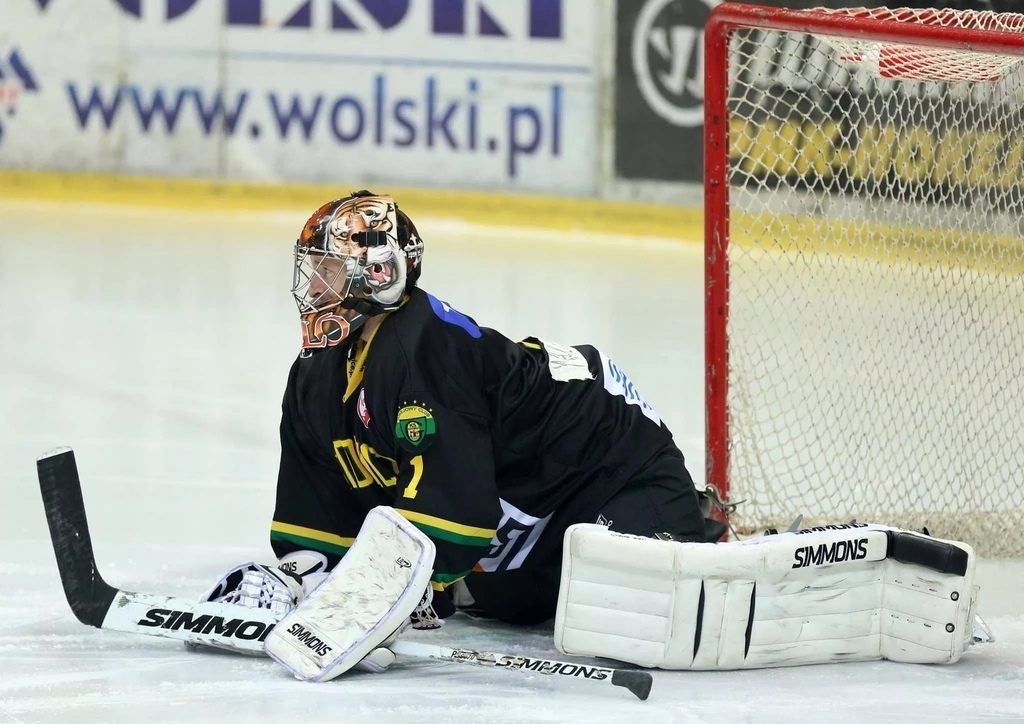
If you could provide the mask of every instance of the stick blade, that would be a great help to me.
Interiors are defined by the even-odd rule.
[[[653,683],[653,678],[650,673],[642,671],[628,670],[615,670],[612,676],[612,684],[626,688],[641,700],[646,700],[650,693]]]
[[[43,503],[56,559],[67,601],[78,620],[85,624],[100,627],[117,591],[104,581],[97,569],[90,537],[77,467],[73,451],[69,448],[59,448],[41,456],[37,461],[37,469]]]

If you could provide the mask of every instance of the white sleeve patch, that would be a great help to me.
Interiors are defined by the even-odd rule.
[[[548,356],[549,369],[552,377],[556,381],[585,380],[593,380],[595,376],[591,374],[587,360],[578,350],[572,347],[540,339]]]
[[[654,409],[639,392],[625,372],[612,360],[602,352],[600,352],[604,375],[605,388],[610,394],[624,397],[627,403],[639,406],[644,414],[656,424],[661,424],[660,417]]]

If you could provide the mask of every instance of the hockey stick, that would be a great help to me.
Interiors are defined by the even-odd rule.
[[[102,629],[164,637],[196,644],[205,644],[251,654],[264,654],[263,642],[281,616],[265,609],[119,590],[105,582],[96,565],[74,453],[70,448],[60,448],[43,455],[37,461],[40,488],[57,564],[68,604],[80,622]],[[389,647],[398,655],[417,658],[427,658],[608,683],[625,688],[643,701],[648,697],[653,681],[649,672],[616,669],[514,655],[471,651],[397,640]]]
[[[651,674],[644,671],[618,669],[522,656],[451,648],[406,641],[396,641],[390,647],[397,655],[401,655],[509,669],[595,681],[601,681],[626,688],[641,700],[647,700],[653,683]]]
[[[166,637],[193,643],[213,645],[250,653],[262,653],[264,640],[280,616],[269,610],[120,590],[106,583],[97,570],[74,453],[68,448],[61,448],[45,454],[36,461],[41,493],[57,564],[68,604],[79,621],[98,628]]]

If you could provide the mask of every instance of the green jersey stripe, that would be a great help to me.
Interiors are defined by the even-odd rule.
[[[473,570],[467,570],[460,573],[449,574],[447,573],[440,573],[436,572],[432,574],[431,580],[446,584],[454,582],[467,576]]]
[[[283,541],[295,544],[304,549],[310,549],[334,554],[342,556],[349,550],[350,546],[346,546],[328,542],[309,537],[272,530],[270,536],[271,540]]]
[[[473,570],[468,570],[461,573],[454,574],[438,573],[433,573],[430,580],[432,589],[441,591],[453,583],[465,578]]]
[[[430,537],[456,544],[461,545],[484,547],[491,546],[492,535],[485,536],[466,535],[453,532],[415,521],[410,521],[419,529]]]

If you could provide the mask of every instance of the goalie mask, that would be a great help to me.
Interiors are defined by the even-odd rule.
[[[292,294],[298,306],[302,322],[302,345],[305,352],[341,344],[371,316],[397,309],[403,302],[406,291],[414,285],[419,275],[423,245],[411,220],[399,210],[391,197],[375,195],[368,191],[358,191],[347,197],[329,202],[316,211],[305,224],[295,246]]]

